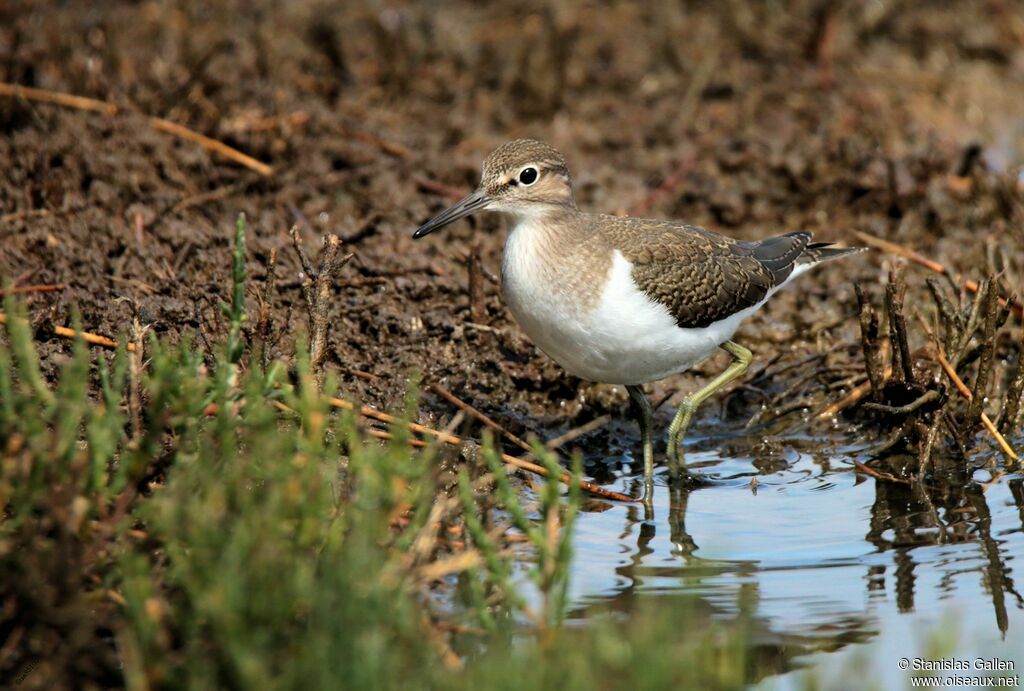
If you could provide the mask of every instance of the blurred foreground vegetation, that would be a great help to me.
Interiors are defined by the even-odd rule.
[[[687,605],[659,604],[632,616],[596,616],[587,627],[564,626],[570,538],[580,490],[551,481],[534,492],[513,484],[489,442],[452,459],[433,446],[414,450],[406,426],[394,424],[389,442],[369,438],[354,414],[329,408],[330,378],[321,393],[307,358],[263,366],[245,323],[244,224],[237,228],[232,305],[223,306],[227,326],[209,359],[190,341],[171,346],[135,327],[115,354],[89,349],[81,337],[72,341],[57,382],[50,382],[41,371],[25,306],[6,298],[6,332],[0,343],[0,559],[2,613],[0,680],[26,688],[98,687],[485,688],[739,687],[750,678],[742,623],[726,628],[693,622]],[[557,462],[537,451],[550,470]]]

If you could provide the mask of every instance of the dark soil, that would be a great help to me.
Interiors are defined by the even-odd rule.
[[[124,107],[114,116],[10,98],[0,98],[0,276],[19,285],[65,283],[64,292],[34,296],[29,309],[39,324],[69,324],[76,304],[86,330],[122,338],[133,304],[156,332],[172,337],[222,329],[217,304],[229,297],[231,228],[240,211],[249,219],[251,315],[267,257],[277,247],[280,280],[272,309],[285,359],[305,324],[298,265],[286,230],[298,223],[310,248],[333,231],[357,257],[345,267],[332,307],[328,366],[337,371],[343,394],[388,407],[399,405],[412,373],[439,382],[517,431],[548,437],[607,412],[625,413],[625,392],[572,380],[534,348],[511,321],[494,281],[484,280],[485,313],[471,322],[466,257],[478,245],[486,272],[498,273],[504,231],[494,218],[480,218],[414,243],[411,230],[476,182],[482,158],[497,144],[520,135],[545,139],[568,154],[579,204],[588,210],[679,218],[749,240],[796,229],[814,230],[818,238],[856,244],[853,230],[865,231],[915,248],[966,275],[982,277],[999,249],[1007,293],[1024,273],[1024,216],[1019,175],[1024,128],[1024,8],[1010,1],[901,3],[793,2],[785,14],[778,3],[693,3],[681,8],[599,7],[584,3],[452,3],[402,7],[374,3],[232,2],[53,3],[17,0],[0,5],[0,80],[112,101]],[[775,369],[824,351],[820,374],[803,383],[799,409],[811,410],[841,396],[852,372],[862,371],[853,281],[883,285],[885,258],[873,252],[822,267],[779,296],[740,332],[763,366],[780,353]],[[161,116],[235,147],[274,167],[267,177],[148,126],[146,116]],[[655,400],[722,367],[715,359],[697,370],[652,386]],[[793,369],[755,381],[760,396],[775,394],[796,383]],[[740,429],[763,399],[747,396],[726,420]],[[52,339],[42,346],[51,375],[69,344]],[[924,296],[924,269],[912,269],[907,277],[912,295]],[[427,396],[425,415],[451,415],[449,404]]]

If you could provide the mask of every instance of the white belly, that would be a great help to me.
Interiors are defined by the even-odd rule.
[[[631,276],[632,265],[617,251],[601,294],[588,309],[581,310],[580,287],[570,282],[535,255],[527,228],[518,227],[509,234],[503,261],[503,288],[507,304],[521,327],[536,345],[572,374],[591,381],[622,385],[647,383],[686,370],[714,354],[720,345],[730,339],[742,321],[756,311],[763,302],[704,328],[679,328],[666,307],[652,300],[637,288]]]
[[[651,299],[636,287],[631,275],[632,265],[616,250],[609,278],[597,307],[590,313],[587,330],[594,342],[594,354],[588,358],[589,374],[580,374],[586,378],[616,384],[638,384],[657,380],[693,367],[714,354],[722,343],[730,339],[744,319],[754,313],[761,303],[703,328],[680,328],[665,306]]]

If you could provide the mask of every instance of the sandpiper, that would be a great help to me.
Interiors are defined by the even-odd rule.
[[[859,250],[812,242],[810,232],[795,232],[755,242],[739,241],[681,222],[584,213],[575,204],[569,171],[563,154],[541,141],[521,139],[501,145],[484,160],[480,187],[418,228],[412,237],[419,238],[480,210],[498,212],[510,220],[501,273],[504,298],[518,323],[535,344],[570,373],[586,380],[626,386],[640,423],[645,473],[645,502],[650,503],[653,479],[652,409],[641,385],[690,369],[723,348],[734,359],[727,369],[698,391],[685,396],[669,428],[667,452],[673,472],[678,472],[681,441],[695,410],[703,401],[746,371],[753,357],[749,350],[730,339],[742,321],[758,310],[775,292],[812,266]]]

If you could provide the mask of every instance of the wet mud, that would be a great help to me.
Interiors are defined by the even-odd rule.
[[[390,409],[399,405],[412,377],[442,384],[522,436],[552,437],[610,413],[613,421],[574,441],[594,460],[636,444],[624,391],[567,377],[520,333],[501,300],[497,276],[505,231],[493,217],[464,222],[414,244],[411,230],[475,184],[483,155],[507,138],[542,137],[567,153],[580,206],[589,210],[684,219],[747,240],[804,228],[822,239],[858,245],[857,230],[913,248],[965,276],[981,279],[996,269],[1002,295],[1019,294],[1024,268],[1024,205],[1019,166],[1024,150],[1024,12],[1012,2],[963,3],[793,3],[789,13],[768,2],[598,7],[586,3],[408,6],[361,3],[6,3],[0,11],[0,81],[87,96],[121,106],[114,116],[8,97],[0,99],[0,272],[17,286],[63,282],[64,291],[31,296],[30,311],[40,332],[69,323],[77,307],[86,331],[122,338],[133,311],[159,335],[196,338],[226,329],[218,308],[230,289],[230,244],[235,216],[245,212],[249,223],[250,314],[256,314],[267,258],[277,249],[278,287],[269,304],[275,355],[287,359],[306,323],[299,266],[287,230],[297,224],[308,248],[317,248],[326,233],[336,233],[355,257],[340,273],[330,307],[326,367],[338,375],[342,394]],[[891,257],[875,251],[821,267],[778,296],[738,336],[756,355],[753,373],[743,385],[702,412],[693,429],[707,429],[721,421],[737,434],[787,415],[813,435],[863,419],[818,420],[814,414],[866,380],[854,283],[883,292]],[[148,125],[148,115],[165,118],[238,149],[272,167],[267,176]],[[650,387],[655,402],[685,390],[723,367],[724,357]],[[993,395],[1005,388],[1020,347],[1010,318],[994,356],[1007,365]],[[427,390],[421,416],[440,425],[456,411]],[[925,301],[927,269],[909,268],[907,301]],[[70,346],[53,338],[41,346],[51,375]],[[911,318],[912,339],[928,340]],[[657,418],[667,423],[671,399]],[[862,433],[883,435],[869,423]]]

